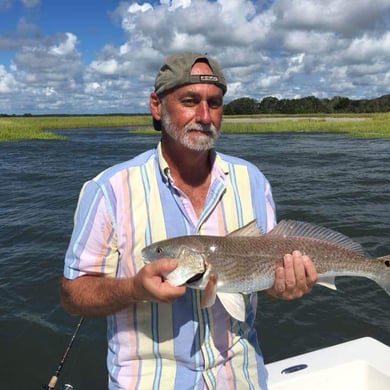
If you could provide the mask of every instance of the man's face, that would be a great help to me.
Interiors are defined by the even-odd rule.
[[[219,135],[222,117],[223,107],[223,94],[221,89],[217,86],[213,84],[202,84],[192,84],[180,87],[165,96],[162,101],[161,114],[161,121],[163,130],[174,140],[186,147],[192,150],[201,151],[205,151],[210,149]],[[211,70],[206,63],[199,62],[194,65],[191,74],[211,74]]]

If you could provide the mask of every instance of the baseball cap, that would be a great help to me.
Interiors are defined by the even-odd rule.
[[[159,96],[172,89],[185,85],[199,83],[208,83],[215,84],[221,88],[224,94],[226,93],[227,87],[225,78],[221,69],[217,62],[208,56],[199,53],[191,52],[184,52],[186,53],[174,54],[166,57],[155,79],[155,91]],[[204,74],[191,75],[191,69],[196,62],[207,62],[212,71],[212,74]]]

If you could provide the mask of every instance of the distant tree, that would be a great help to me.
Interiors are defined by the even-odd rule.
[[[243,97],[235,100],[227,104],[224,108],[224,112],[225,114],[234,115],[240,115],[245,114],[247,115],[254,114],[258,113],[258,103],[255,99],[247,97]]]
[[[320,103],[320,99],[317,98],[313,96],[308,96],[298,100],[298,107],[299,105],[303,113],[318,113],[321,105]]]
[[[248,97],[237,99],[231,102],[224,107],[224,113],[232,115],[248,115],[260,113],[261,114],[299,114],[322,113],[351,113],[390,112],[390,94],[373,99],[352,100],[346,97],[336,96],[330,99],[320,99],[313,96],[309,96],[297,99],[279,99],[275,97],[266,97],[260,102]]]
[[[350,99],[345,97],[337,96],[333,98],[332,98],[331,102],[334,112],[346,112],[348,111],[348,107],[350,104]]]
[[[260,113],[269,114],[279,113],[279,99],[275,97],[265,97],[258,105]]]
[[[390,94],[386,95],[384,95],[378,98],[371,100],[373,111],[374,112],[389,112],[390,110]]]
[[[332,113],[333,111],[333,109],[331,105],[331,100],[327,98],[320,100],[320,104],[319,111],[317,112]]]

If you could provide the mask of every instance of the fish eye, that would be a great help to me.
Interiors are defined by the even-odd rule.
[[[386,267],[390,267],[390,260],[386,260],[385,263]]]
[[[161,247],[156,247],[155,252],[159,254],[163,253],[163,248]]]

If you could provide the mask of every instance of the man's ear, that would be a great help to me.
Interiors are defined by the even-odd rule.
[[[149,103],[149,108],[152,115],[155,120],[160,121],[161,119],[161,101],[157,94],[154,92],[152,92],[150,96]]]

